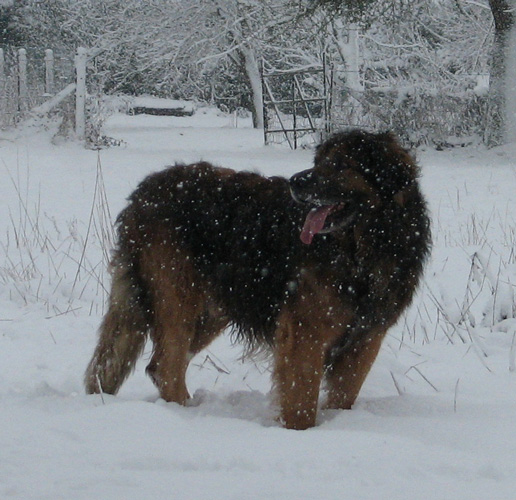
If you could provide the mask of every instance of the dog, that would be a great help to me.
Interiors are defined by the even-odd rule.
[[[287,179],[216,167],[206,162],[174,166],[148,176],[129,197],[129,203],[117,219],[118,238],[111,265],[112,281],[108,310],[101,325],[99,341],[85,376],[86,393],[116,393],[135,365],[149,335],[153,343],[153,352],[147,371],[165,401],[185,404],[189,397],[184,377],[190,360],[224,330],[231,328],[236,338],[251,347],[269,350],[273,363],[273,385],[279,408],[279,421],[288,429],[305,429],[315,426],[321,382],[327,385],[327,408],[349,409],[353,404],[389,329],[409,305],[420,280],[430,247],[430,232],[426,204],[418,184],[419,169],[415,161],[391,133],[374,133],[352,130],[334,134],[316,148],[314,166]]]

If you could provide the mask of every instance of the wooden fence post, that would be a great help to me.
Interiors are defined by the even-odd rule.
[[[21,113],[28,109],[28,98],[27,75],[27,56],[26,49],[21,48],[18,52],[18,109]]]
[[[6,93],[5,67],[4,50],[0,48],[0,112],[4,117],[8,108],[8,105]],[[0,118],[0,126],[4,124]]]
[[[4,51],[1,47],[0,50],[0,89],[2,89],[5,81],[5,62]]]
[[[75,119],[76,127],[76,134],[79,139],[85,139],[86,121],[85,113],[86,97],[86,75],[87,53],[87,49],[80,46],[77,50],[77,54],[75,58],[76,74],[77,83],[76,84],[76,121]]]
[[[54,57],[53,50],[47,49],[45,52],[45,95],[49,96],[53,95],[55,91],[54,82]]]

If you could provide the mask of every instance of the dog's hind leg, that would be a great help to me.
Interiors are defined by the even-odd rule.
[[[365,380],[377,356],[386,332],[384,329],[378,332],[371,332],[366,340],[359,344],[352,346],[338,356],[327,370],[326,378],[328,393],[328,398],[324,407],[331,409],[350,409],[354,403]]]
[[[156,234],[152,244],[144,251],[144,278],[150,291],[153,314],[153,327],[151,331],[151,338],[154,344],[152,357],[146,371],[158,388],[161,396],[164,400],[184,404],[189,398],[185,379],[188,366],[194,355],[209,344],[227,325],[228,319],[213,302],[208,291],[206,282],[195,269],[192,259],[170,234]]]
[[[177,301],[177,297],[172,296],[168,297],[165,296],[162,303],[156,306],[154,313],[156,318],[155,327],[152,337],[154,348],[152,357],[146,371],[159,390],[161,398],[167,401],[183,404],[188,400],[189,396],[186,386],[185,378],[186,372],[191,356],[189,355],[190,347],[194,334],[193,319],[181,313],[184,306]]]
[[[157,234],[155,239],[143,252],[143,275],[151,296],[153,323],[151,338],[153,342],[153,354],[146,371],[157,387],[162,398],[167,401],[184,404],[189,397],[185,380],[186,371],[191,358],[191,348],[196,332],[197,324],[205,309],[205,297],[200,285],[202,281],[194,269],[191,259],[182,249],[170,241],[170,236]]]
[[[187,368],[192,358],[215,339],[228,324],[227,317],[223,315],[217,310],[218,314],[210,307],[206,307],[203,313],[199,314],[200,309],[198,305],[204,305],[206,301],[204,295],[195,293],[189,296],[183,295],[181,301],[173,290],[169,290],[171,296],[163,298],[156,311],[158,320],[153,338],[154,342],[154,352],[146,371],[160,391],[160,396],[167,401],[184,404],[189,398],[185,380]]]

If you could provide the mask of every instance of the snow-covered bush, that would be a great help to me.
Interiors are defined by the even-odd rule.
[[[455,95],[437,92],[429,93],[417,88],[411,88],[404,91],[386,92],[371,91],[365,94],[364,98],[373,116],[379,117],[379,122],[393,131],[414,146],[430,144],[439,148],[472,143],[481,141],[483,128],[485,124],[485,111],[487,104],[487,97],[483,95],[478,95],[473,92],[465,92],[460,95]]]

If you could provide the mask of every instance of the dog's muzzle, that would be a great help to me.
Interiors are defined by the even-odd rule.
[[[312,169],[309,169],[295,174],[290,178],[289,182],[291,194],[294,200],[299,203],[316,203],[314,196],[318,183],[317,178]]]

